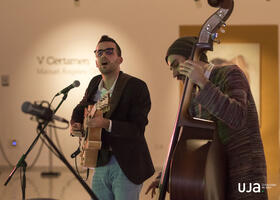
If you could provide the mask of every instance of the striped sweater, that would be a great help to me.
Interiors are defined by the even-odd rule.
[[[233,65],[231,66],[215,67],[212,71],[208,82],[203,89],[198,92],[192,100],[190,108],[191,115],[195,117],[200,117],[206,119],[210,119],[216,122],[219,136],[225,148],[227,159],[228,172],[227,185],[226,200],[268,200],[267,193],[265,186],[266,182],[266,164],[259,126],[257,110],[251,92],[249,84],[243,72],[237,66]],[[259,192],[258,185],[264,186]],[[253,187],[250,193],[250,185]]]

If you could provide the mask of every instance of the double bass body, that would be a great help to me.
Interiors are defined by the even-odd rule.
[[[216,138],[217,136],[215,129],[210,128],[208,129],[204,128],[182,127],[179,141],[176,146],[171,163],[170,176],[170,194],[171,200],[180,200],[184,199],[197,200],[221,200],[225,199],[225,187],[226,167],[225,162],[226,162],[222,145]]]

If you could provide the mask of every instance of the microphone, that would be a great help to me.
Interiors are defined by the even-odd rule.
[[[68,86],[56,94],[55,96],[59,96],[57,95],[68,93],[71,89],[75,87],[79,87],[80,86],[80,82],[77,80],[75,80],[72,84]]]
[[[30,114],[35,116],[41,119],[51,121],[51,120],[55,120],[65,123],[69,124],[68,123],[70,122],[65,119],[61,117],[54,115],[53,116],[53,111],[49,108],[44,107],[40,105],[32,104],[31,103],[26,101],[26,102],[23,103],[21,108],[22,110],[22,112]]]

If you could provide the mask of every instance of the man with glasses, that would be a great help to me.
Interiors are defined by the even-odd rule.
[[[101,99],[106,95],[110,95],[110,110],[101,117],[95,117],[89,120],[87,126],[93,128],[102,128],[102,146],[98,158],[97,165],[94,171],[92,182],[92,188],[99,200],[138,200],[142,184],[147,179],[153,175],[154,169],[144,134],[145,127],[148,123],[147,117],[151,107],[150,95],[147,86],[144,81],[124,73],[120,69],[120,65],[123,60],[120,47],[115,40],[105,35],[103,35],[99,41],[94,52],[96,57],[96,65],[101,73],[101,75],[96,76],[91,80],[82,100],[73,110],[71,121],[71,131],[76,130],[81,130],[84,116],[84,108],[96,102]]]
[[[227,175],[225,197],[226,200],[267,200],[266,179],[266,164],[263,146],[259,127],[258,116],[256,108],[249,84],[245,75],[238,66],[231,64],[220,66],[214,66],[208,63],[206,54],[202,53],[200,57],[200,61],[193,61],[189,59],[193,48],[197,41],[197,37],[182,37],[173,42],[168,49],[165,59],[173,74],[173,77],[184,82],[186,76],[196,86],[193,92],[190,104],[188,111],[190,116],[214,121],[216,124],[216,128],[219,138],[223,145],[227,160]],[[155,189],[159,186],[160,174],[156,179],[148,188],[146,194],[151,191],[152,198],[155,193]]]

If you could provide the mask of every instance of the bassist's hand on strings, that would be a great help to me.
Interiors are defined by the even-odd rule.
[[[158,188],[160,180],[159,178],[158,178],[154,180],[149,186],[145,193],[147,195],[151,190],[151,198],[155,197],[153,196],[156,195],[156,189]]]
[[[188,77],[189,78],[191,82],[197,85],[202,89],[203,89],[208,80],[206,78],[204,74],[206,69],[207,68],[209,64],[201,61],[193,61],[189,59],[184,62],[180,63],[178,69],[179,73],[184,75]]]
[[[151,198],[153,198],[156,194],[156,189],[158,189],[160,184],[160,180],[162,173],[163,172],[160,172],[155,179],[149,186],[145,193],[147,195],[151,190]],[[168,186],[167,188],[167,192],[169,192]]]

